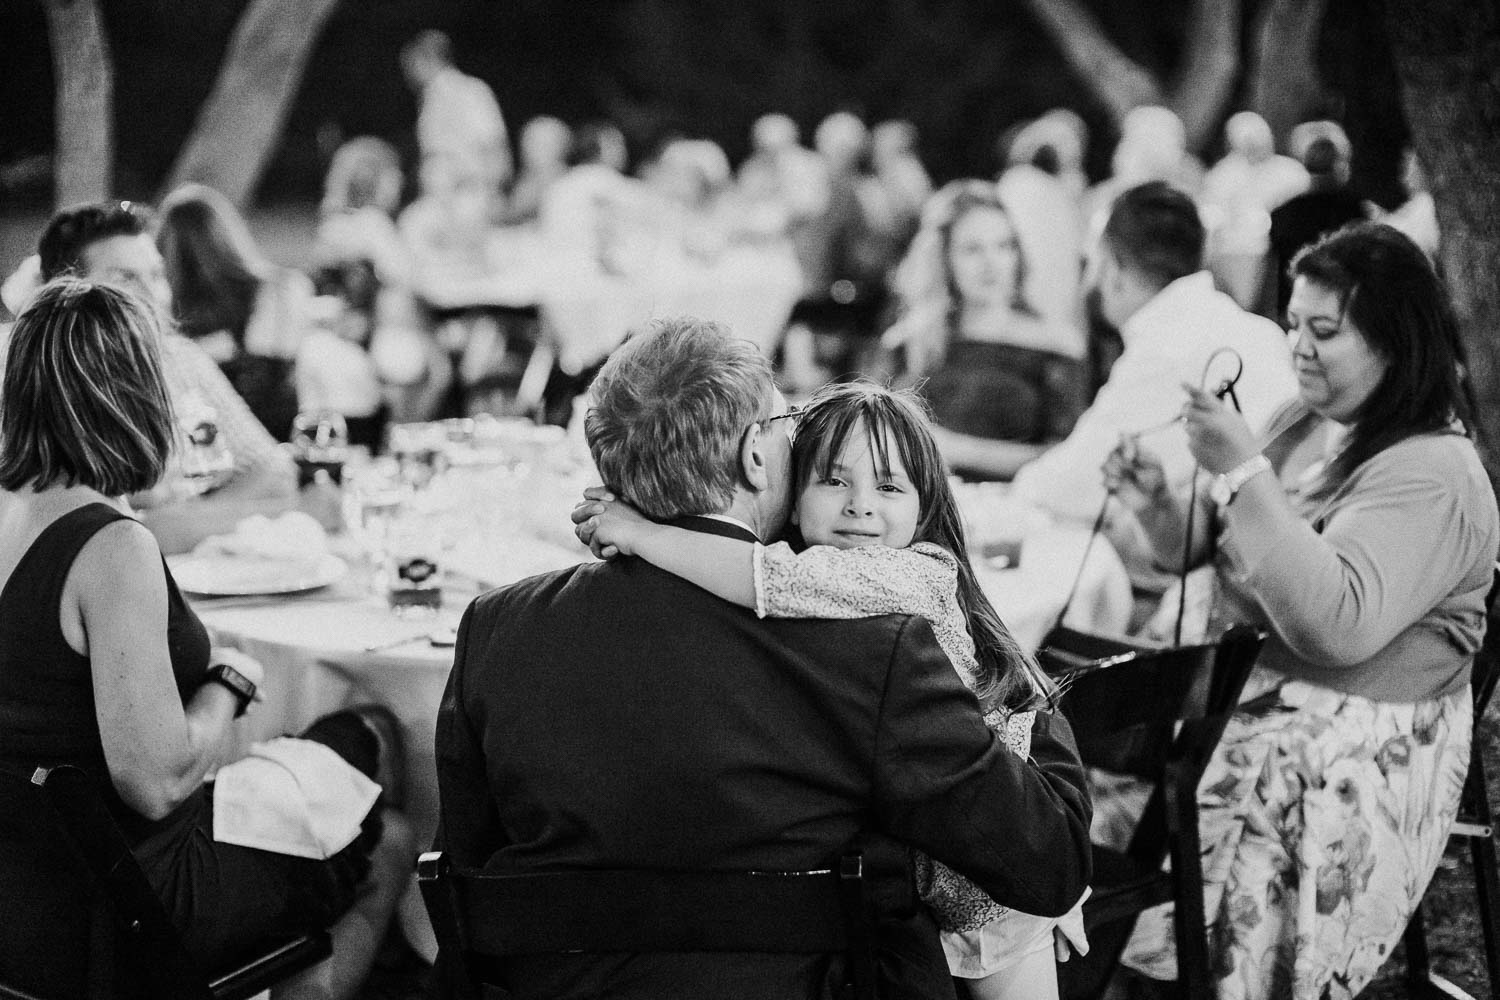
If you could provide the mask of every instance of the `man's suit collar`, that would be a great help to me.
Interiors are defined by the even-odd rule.
[[[673,526],[703,533],[745,541],[754,542],[760,541],[752,529],[740,522],[698,515],[689,515],[670,522]]]

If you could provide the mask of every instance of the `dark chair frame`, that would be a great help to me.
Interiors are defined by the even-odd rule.
[[[876,967],[864,857],[859,853],[845,854],[834,869],[792,872],[711,872],[643,870],[587,870],[503,876],[455,866],[442,851],[432,851],[418,857],[418,881],[440,950],[440,966],[450,975],[446,985],[459,998],[508,996],[484,966],[518,955],[577,953],[742,951],[797,954],[844,952],[849,956],[844,996],[856,1000],[875,1000]]]
[[[1482,644],[1475,657],[1471,679],[1474,710],[1474,734],[1468,774],[1461,794],[1460,807],[1449,837],[1467,842],[1472,863],[1485,960],[1492,996],[1500,990],[1500,925],[1500,870],[1495,843],[1495,824],[1487,789],[1487,774],[1479,725],[1500,678],[1500,624],[1496,618],[1500,603],[1500,564],[1497,568],[1487,600],[1488,627]],[[1403,935],[1408,988],[1413,998],[1469,998],[1474,998],[1432,969],[1423,912],[1420,901]]]
[[[1179,973],[1175,992],[1190,999],[1210,995],[1208,947],[1203,902],[1197,796],[1199,780],[1235,708],[1266,636],[1255,627],[1235,626],[1213,643],[1167,648],[1142,647],[1062,628],[1053,631],[1040,656],[1044,665],[1063,685],[1060,707],[1073,726],[1084,765],[1133,776],[1152,783],[1150,796],[1125,851],[1095,845],[1093,891],[1083,911],[1093,950],[1083,963],[1076,958],[1059,969],[1068,993],[1100,991],[1118,962],[1139,913],[1162,902],[1173,902]]]
[[[29,806],[37,824],[37,842],[64,854],[69,867],[88,883],[87,890],[104,912],[101,926],[111,927],[114,936],[100,957],[125,960],[113,968],[91,971],[89,978],[105,996],[133,996],[182,1000],[244,1000],[327,958],[333,952],[328,932],[300,935],[229,969],[206,974],[184,948],[165,909],[130,850],[129,845],[102,798],[94,778],[76,766],[37,768],[29,779]],[[0,997],[42,1000],[21,989],[0,983]],[[21,782],[21,778],[6,774],[4,781]]]

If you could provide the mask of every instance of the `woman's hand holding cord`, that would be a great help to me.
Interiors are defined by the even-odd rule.
[[[1201,469],[1215,475],[1223,475],[1259,453],[1260,449],[1254,435],[1242,416],[1213,394],[1187,383],[1182,384],[1189,397],[1181,414],[1187,432],[1189,448]]]

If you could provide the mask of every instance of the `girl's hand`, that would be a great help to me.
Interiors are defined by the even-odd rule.
[[[1223,475],[1260,451],[1249,427],[1241,416],[1211,393],[1184,382],[1189,399],[1182,410],[1190,449],[1201,468],[1212,474]]]
[[[1133,512],[1139,513],[1163,502],[1168,492],[1165,470],[1159,458],[1151,451],[1141,449],[1134,437],[1124,436],[1108,456],[1102,468],[1105,488]]]
[[[571,516],[575,526],[575,535],[600,558],[607,559],[619,555],[634,555],[647,530],[656,526],[629,504],[619,499],[602,487],[591,487],[585,491],[585,499],[575,506]]]

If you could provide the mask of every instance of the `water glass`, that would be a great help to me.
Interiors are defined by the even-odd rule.
[[[443,531],[432,516],[409,506],[401,510],[390,524],[384,567],[385,585],[389,606],[400,618],[434,618],[442,605],[443,577]]]
[[[173,487],[181,496],[199,496],[217,488],[232,478],[234,471],[234,456],[221,435],[216,409],[195,399],[191,399],[179,406],[178,446]]]

